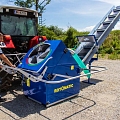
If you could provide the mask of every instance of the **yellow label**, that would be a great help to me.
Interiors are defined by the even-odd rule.
[[[27,86],[30,87],[30,79],[28,77],[27,82]]]
[[[65,90],[73,87],[73,84],[68,84],[70,85],[62,86],[59,88],[54,89],[54,93],[61,92],[59,91],[64,91]]]
[[[74,70],[74,65],[72,65],[71,68],[71,70]]]

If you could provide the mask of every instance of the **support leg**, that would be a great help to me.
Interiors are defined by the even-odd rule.
[[[84,83],[96,85],[96,83],[91,82],[89,77],[87,81],[81,81]],[[89,62],[89,70],[91,73],[91,62]]]

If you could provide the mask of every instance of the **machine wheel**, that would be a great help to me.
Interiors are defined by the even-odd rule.
[[[13,75],[6,73],[8,72],[2,71],[0,73],[0,90],[3,91],[8,91],[12,84],[13,79]]]
[[[13,75],[8,73],[7,72],[0,69],[0,91],[8,91],[12,85],[13,79]],[[8,50],[4,49],[2,49],[4,54],[10,54]],[[7,57],[13,64],[13,58],[11,56],[7,56]],[[1,59],[0,62],[0,63],[5,64]]]

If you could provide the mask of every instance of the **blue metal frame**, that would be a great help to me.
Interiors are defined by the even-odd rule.
[[[39,77],[44,80],[51,81],[58,81],[63,80],[67,78],[78,76],[80,75],[80,69],[77,63],[69,51],[61,40],[49,40],[51,41],[47,41],[44,43],[42,44],[46,44],[46,43],[50,44],[50,54],[48,54],[45,58],[45,60],[39,63],[33,65],[29,65],[29,64],[30,63],[26,62],[32,52],[37,47],[32,48],[25,56],[18,67],[25,70],[31,74],[39,78]],[[45,105],[45,106],[49,106],[58,102],[76,95],[79,94],[80,88],[80,78],[77,78],[72,80],[59,83],[56,84],[46,83],[40,81],[34,82],[29,79],[24,77],[23,84],[23,93],[31,99],[41,103]],[[53,58],[46,62],[47,59],[51,57],[51,58]],[[44,69],[45,71],[43,75],[43,73]],[[43,63],[47,62],[46,63],[46,64]],[[42,69],[39,68],[43,67],[42,68]]]

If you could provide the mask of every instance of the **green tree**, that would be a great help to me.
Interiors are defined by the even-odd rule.
[[[70,48],[75,46],[76,43],[75,38],[76,36],[75,35],[77,32],[77,30],[72,27],[69,27],[69,28],[66,33],[66,37],[67,36],[65,40],[64,41],[66,45],[66,46]]]
[[[66,34],[65,33],[62,29],[57,27],[58,26],[52,26],[46,27],[48,26],[42,26],[42,34],[46,36],[48,36],[46,37],[50,40],[63,40],[63,42],[66,37]],[[38,28],[38,33],[40,36],[41,29],[40,25]]]
[[[42,30],[42,34],[46,36],[48,40],[52,40],[56,38],[56,36],[54,32],[50,30],[45,26],[42,26]],[[38,28],[38,34],[41,35],[41,27],[39,25]]]
[[[89,32],[80,32],[75,29],[76,28],[71,27],[70,26],[66,32],[66,37],[64,41],[67,47],[72,48],[76,48],[78,45],[79,44],[81,43],[78,43],[77,37],[75,36],[79,36],[88,35]]]
[[[35,9],[39,12],[43,13],[43,12],[45,9],[46,5],[48,5],[49,4],[51,0],[44,0],[41,2],[38,1],[40,0],[15,0],[14,4],[18,6],[23,7],[31,8],[31,7],[35,6]]]
[[[113,32],[112,30],[108,36],[105,41],[100,48],[100,54],[105,54],[103,55],[108,54],[108,59],[120,59],[120,54],[119,56],[120,52],[120,30],[113,30]]]
[[[48,27],[47,28],[52,31],[57,35],[55,36],[59,36],[63,34],[64,34],[64,32],[62,28],[58,28],[58,26],[54,26],[52,25]]]
[[[23,7],[31,8],[34,4],[34,0],[25,0],[27,1],[21,0],[17,0],[13,3],[18,6]]]

